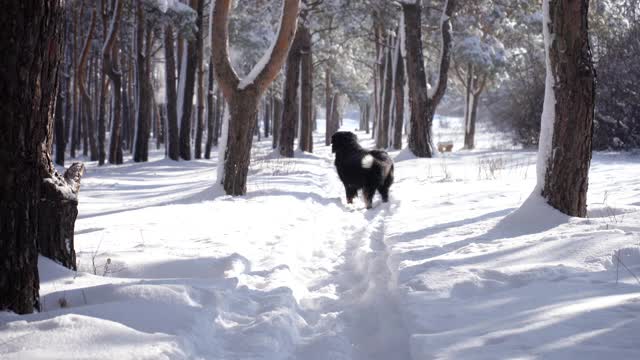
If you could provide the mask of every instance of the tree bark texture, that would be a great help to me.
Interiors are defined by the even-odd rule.
[[[205,153],[204,155],[206,159],[210,159],[212,146],[213,148],[214,137],[217,137],[217,133],[215,128],[216,116],[216,112],[217,110],[215,101],[214,86],[213,59],[211,58],[209,63],[208,82],[207,107],[207,138],[205,148]]]
[[[39,308],[38,243],[48,240],[41,236],[42,230],[48,226],[51,238],[73,237],[73,232],[67,233],[64,229],[72,228],[76,217],[60,215],[57,219],[47,217],[45,202],[53,201],[51,191],[72,203],[78,188],[73,188],[55,171],[49,150],[52,144],[54,113],[59,76],[58,69],[62,52],[62,37],[63,11],[58,0],[32,0],[6,3],[0,13],[0,52],[5,55],[0,58],[0,96],[3,100],[0,113],[0,154],[0,215],[0,310],[9,310],[21,314],[29,313]]]
[[[548,0],[549,14],[549,32],[552,37],[548,55],[550,68],[554,79],[555,109],[551,155],[547,160],[547,164],[542,194],[550,205],[568,215],[582,217],[587,216],[586,200],[588,185],[588,174],[592,152],[592,140],[595,97],[595,71],[593,66],[588,34],[588,0]]]
[[[399,37],[394,51],[396,52],[396,63],[395,67],[396,71],[394,78],[395,114],[395,118],[393,130],[393,149],[398,150],[402,148],[402,137],[404,117],[405,87],[404,58],[402,59],[400,37]]]
[[[298,90],[300,81],[301,48],[302,36],[301,25],[299,22],[297,32],[288,54],[285,74],[285,78],[283,100],[284,104],[282,118],[280,125],[279,150],[280,155],[286,157],[294,157],[294,141],[296,133],[296,124],[299,116],[298,97]]]
[[[164,32],[165,66],[167,113],[168,125],[168,155],[170,159],[177,161],[179,160],[179,135],[177,115],[177,103],[176,74],[173,29],[171,25],[167,25]]]
[[[301,112],[300,116],[301,126],[301,132],[299,141],[301,150],[309,153],[313,152],[313,69],[312,46],[312,38],[308,27],[304,25],[298,28],[301,33],[301,42],[300,46],[301,56],[301,66],[300,70],[301,74],[301,101]]]
[[[203,43],[204,37],[203,31],[199,30],[196,34],[196,42],[197,74],[197,95],[196,132],[194,148],[194,157],[198,159],[202,158],[202,142],[205,123],[204,117],[205,101],[205,93],[204,80],[205,76]],[[197,28],[202,30],[204,14],[204,0],[194,0],[196,4],[197,19],[196,24]]]
[[[212,24],[212,48],[217,50],[213,52],[215,74],[219,85],[229,105],[230,118],[227,146],[224,156],[225,161],[223,165],[224,172],[222,181],[226,194],[236,196],[246,194],[246,183],[250,158],[250,154],[259,101],[260,97],[274,80],[285,61],[296,31],[300,0],[284,0],[284,6],[279,29],[269,57],[263,67],[255,69],[255,76],[247,77],[241,81],[233,69],[229,58],[228,39],[228,22],[232,0],[216,0],[214,4]]]
[[[392,93],[394,85],[393,82],[392,56],[391,45],[393,42],[389,39],[386,46],[381,49],[383,53],[383,59],[381,80],[381,99],[382,107],[379,119],[376,141],[376,147],[383,149],[389,147],[389,128],[391,113]]]
[[[111,132],[108,161],[112,164],[123,164],[122,139],[122,76],[118,62],[118,47],[116,46],[117,34],[119,32],[122,9],[122,0],[115,0],[113,13],[109,28],[111,29],[106,40],[103,49],[103,71],[111,79],[111,86],[113,93],[113,108],[111,127]]]
[[[433,94],[428,94],[423,59],[421,23],[421,10],[422,6],[420,2],[412,4],[402,3],[403,14],[405,22],[406,60],[407,67],[406,69],[409,86],[410,122],[410,132],[408,140],[410,150],[418,157],[432,157],[433,151],[431,128],[436,108],[446,91],[451,53],[451,18],[455,5],[455,0],[446,0],[444,6],[444,13],[441,25],[442,44],[438,83],[433,88]]]
[[[199,27],[196,33],[196,38],[187,42],[186,75],[182,108],[177,110],[182,112],[180,114],[180,157],[185,160],[191,160],[191,134],[192,130],[191,121],[193,106],[193,99],[194,95],[197,65],[197,57],[198,53],[197,46],[197,38],[201,32]],[[191,0],[191,7],[196,9],[198,0]]]
[[[325,70],[325,124],[325,146],[329,146],[331,143],[331,138],[333,134],[331,131],[331,121],[332,109],[333,93],[331,79],[331,71],[329,66]]]
[[[136,0],[136,15],[137,19],[136,30],[136,44],[135,48],[136,56],[135,69],[136,81],[137,101],[138,105],[136,111],[136,127],[134,153],[133,157],[135,162],[144,162],[148,161],[148,147],[150,132],[152,110],[150,100],[153,95],[149,78],[150,74],[147,66],[145,46],[145,21],[142,0]],[[152,46],[147,42],[146,47]]]

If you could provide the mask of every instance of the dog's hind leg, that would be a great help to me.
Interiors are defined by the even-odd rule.
[[[376,190],[375,187],[364,186],[363,191],[363,197],[365,205],[367,209],[371,209],[372,207],[372,201]]]
[[[356,197],[357,193],[357,188],[356,188],[349,186],[345,186],[346,196],[348,205],[353,203],[353,199]]]
[[[389,189],[392,184],[394,180],[393,165],[392,165],[390,170],[386,175],[386,177],[383,183],[378,189],[381,195],[383,203],[384,202],[388,202],[389,196]]]

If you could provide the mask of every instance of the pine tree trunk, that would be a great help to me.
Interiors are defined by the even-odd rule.
[[[325,70],[325,111],[325,146],[329,146],[331,143],[331,138],[333,134],[331,131],[331,116],[333,111],[332,106],[333,96],[333,92],[331,84],[331,72],[329,66]]]
[[[196,42],[197,74],[198,72],[197,83],[197,109],[196,130],[194,156],[197,159],[202,158],[202,142],[204,127],[204,107],[205,109],[204,99],[205,95],[204,80],[205,73],[204,66],[203,31],[199,30],[196,34]],[[196,4],[197,16],[196,26],[201,30],[203,26],[204,6],[205,0],[195,0]]]
[[[400,41],[398,41],[396,47],[396,69],[394,89],[395,101],[395,116],[393,140],[393,147],[396,151],[402,148],[402,138],[404,115],[404,108],[405,94],[404,96],[405,87],[404,60],[403,60],[400,48]]]
[[[389,128],[391,112],[392,88],[394,87],[393,80],[393,76],[391,48],[392,41],[387,41],[388,46],[382,49],[384,56],[384,60],[382,66],[383,75],[381,83],[382,89],[382,94],[381,98],[382,102],[382,110],[380,116],[376,141],[376,147],[383,149],[388,147],[389,143]]]
[[[279,155],[286,157],[294,157],[294,141],[296,133],[296,124],[299,114],[299,110],[297,98],[300,81],[301,46],[302,36],[301,25],[299,25],[292,45],[287,58],[283,99],[284,105],[282,119],[280,124],[279,149]]]
[[[183,111],[179,114],[180,118],[180,157],[185,160],[191,160],[191,143],[193,99],[195,88],[198,49],[197,48],[197,40],[193,39],[187,43],[186,74],[183,98],[182,108],[177,111]],[[191,7],[195,9],[199,0],[191,0]],[[196,32],[196,38],[200,36],[201,25]],[[202,23],[201,15],[199,22]]]
[[[65,95],[62,95],[64,90],[60,90],[59,92],[55,110],[55,121],[54,125],[56,149],[55,154],[55,163],[61,166],[64,166],[65,144],[64,112],[65,102]],[[64,79],[62,74],[60,83],[64,85]]]
[[[464,145],[465,149],[473,149],[469,147],[470,138],[469,140],[469,131],[471,127],[470,119],[471,111],[472,92],[473,70],[473,66],[470,62],[467,66],[467,72],[466,77],[464,80],[466,94],[465,99],[465,111],[464,115],[465,133]]]
[[[406,70],[409,86],[409,101],[411,113],[410,118],[410,131],[408,141],[410,150],[418,157],[432,157],[433,152],[432,135],[432,124],[436,109],[446,91],[451,53],[451,19],[455,6],[455,0],[445,0],[443,15],[441,25],[442,44],[438,83],[433,88],[433,92],[430,96],[427,90],[423,56],[421,24],[421,10],[422,6],[420,2],[402,4],[405,26],[406,60],[407,66]]]
[[[588,34],[588,0],[546,0],[549,12],[549,36],[548,65],[554,80],[553,89],[556,104],[545,101],[545,107],[553,106],[555,114],[553,122],[553,134],[549,154],[554,154],[546,159],[546,168],[542,193],[550,205],[568,215],[582,217],[587,215],[586,201],[588,185],[588,175],[592,152],[592,140],[595,92],[595,71],[593,66]]]
[[[135,69],[137,86],[136,86],[138,106],[136,110],[136,124],[137,122],[135,137],[134,154],[133,158],[135,162],[144,162],[148,161],[148,145],[149,141],[152,109],[150,105],[150,100],[153,95],[150,89],[149,69],[147,67],[145,44],[145,27],[144,10],[142,4],[142,0],[136,0],[136,7],[137,26],[136,31],[136,45],[135,49],[136,55],[136,62]],[[152,46],[147,42],[146,47]]]
[[[273,127],[272,132],[273,130],[273,149],[277,148],[279,142],[280,126],[283,111],[282,110],[283,106],[281,100],[274,96],[273,103]]]
[[[217,137],[217,133],[215,128],[216,114],[217,109],[216,108],[214,92],[214,77],[213,64],[213,60],[211,57],[209,64],[208,86],[207,103],[207,139],[205,149],[205,158],[210,159],[211,154],[211,150],[213,146],[214,141],[214,137]]]
[[[255,94],[241,92],[236,98],[235,96],[229,105],[229,110],[231,118],[229,126],[228,140],[224,166],[225,174],[223,186],[227,195],[244,195],[246,192],[246,186],[253,136],[253,132],[255,125],[255,118],[257,115],[257,103]]]
[[[75,216],[60,215],[61,221],[46,217],[46,208],[42,203],[51,201],[49,189],[55,189],[56,195],[66,195],[65,200],[73,204],[77,188],[72,188],[55,170],[48,150],[52,144],[53,116],[58,86],[58,68],[61,57],[63,11],[59,1],[49,0],[5,3],[0,14],[0,52],[8,56],[0,56],[0,98],[4,99],[0,110],[0,136],[0,168],[3,175],[0,181],[0,295],[0,310],[9,310],[21,314],[29,313],[39,308],[38,242],[47,240],[40,235],[50,224],[51,237],[74,236],[64,231],[74,227]]]
[[[168,128],[168,155],[170,159],[177,161],[179,160],[179,135],[177,115],[177,101],[176,78],[176,73],[174,49],[174,42],[173,29],[171,25],[167,25],[164,33],[165,65],[166,93]]]
[[[298,28],[301,33],[301,66],[300,70],[301,74],[301,110],[300,119],[301,123],[300,146],[301,150],[309,153],[313,152],[313,140],[312,136],[313,132],[313,70],[312,43],[311,34],[308,27],[303,25]]]
[[[263,123],[264,131],[264,138],[268,138],[270,134],[271,110],[271,103],[272,97],[268,95],[266,99],[265,99]],[[272,93],[272,90],[268,91]]]

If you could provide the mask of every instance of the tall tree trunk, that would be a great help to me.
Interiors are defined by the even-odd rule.
[[[65,90],[60,90],[58,93],[58,98],[56,103],[55,114],[55,121],[54,125],[55,135],[56,148],[55,155],[55,163],[61,166],[64,166],[65,144],[64,112],[66,95],[63,95]],[[62,70],[60,74],[60,82],[64,85],[64,75]]]
[[[301,112],[300,116],[301,126],[301,130],[299,142],[301,150],[309,153],[313,152],[313,140],[312,136],[313,132],[313,74],[312,43],[311,34],[308,27],[304,25],[299,27],[301,41],[300,45],[301,57],[301,68],[300,66],[301,78],[300,90],[301,96]]]
[[[370,115],[371,105],[368,101],[365,106],[365,130],[366,134],[369,134],[370,130]]]
[[[183,96],[182,109],[178,109],[180,112],[180,155],[183,160],[191,160],[191,136],[192,128],[191,123],[192,119],[193,99],[195,87],[198,49],[197,48],[197,40],[195,39],[188,41],[187,47],[185,84]],[[199,0],[191,0],[191,6],[194,10],[198,5]],[[200,25],[196,31],[196,38],[200,36],[202,27]],[[202,19],[201,15],[197,21],[202,25]]]
[[[177,115],[177,101],[176,78],[176,73],[174,49],[174,42],[173,29],[171,25],[167,25],[164,34],[165,63],[166,93],[168,128],[168,155],[170,159],[178,161],[180,157],[179,150],[179,135]]]
[[[328,65],[325,70],[325,115],[325,146],[329,146],[331,143],[331,138],[333,134],[331,131],[331,117],[333,110],[332,108],[333,94],[331,74],[331,70]]]
[[[427,89],[423,58],[421,23],[421,2],[402,4],[404,20],[404,29],[406,49],[407,76],[409,85],[409,100],[411,112],[410,121],[409,148],[417,157],[432,157],[433,149],[431,128],[436,109],[446,91],[451,53],[451,19],[455,5],[455,0],[445,0],[444,9],[441,24],[442,47],[439,68],[439,77],[438,82],[428,93]]]
[[[79,187],[79,175],[74,185],[56,172],[48,150],[52,143],[53,119],[58,83],[58,68],[61,56],[63,11],[58,0],[40,0],[24,2],[7,2],[0,13],[0,33],[4,34],[0,42],[0,52],[8,56],[0,56],[0,98],[4,99],[0,110],[0,139],[0,170],[3,175],[0,185],[0,292],[0,311],[9,310],[21,314],[30,313],[39,308],[38,243],[53,239],[64,241],[66,235],[72,247],[73,231],[67,232],[76,220],[73,214],[62,215],[68,208],[58,209],[59,218],[48,218],[47,204],[61,198],[71,207],[77,207],[76,195]],[[43,230],[50,230],[49,238],[43,238]],[[54,192],[60,198],[54,199],[50,197]],[[77,169],[84,169],[83,165],[78,164]]]
[[[198,77],[197,78],[197,112],[195,144],[194,155],[196,159],[202,158],[202,140],[204,128],[204,107],[205,109],[204,98],[204,79],[205,75],[204,64],[204,49],[203,44],[204,36],[203,31],[199,30],[196,34],[196,46],[197,68]],[[204,10],[204,0],[195,0],[197,4],[196,8],[197,12],[197,17],[196,26],[201,30],[203,26]]]
[[[568,215],[582,217],[587,215],[586,201],[588,185],[588,174],[592,152],[592,140],[595,92],[595,71],[593,66],[588,34],[588,0],[544,0],[543,6],[548,23],[544,24],[544,34],[547,45],[547,80],[540,145],[539,168],[539,175],[544,174],[544,184],[538,184],[542,189],[542,195],[550,205]]]
[[[281,100],[274,96],[273,99],[273,149],[277,148],[279,142],[280,124],[282,117],[283,110],[282,112],[283,105]]]
[[[391,48],[393,42],[390,38],[387,42],[387,46],[382,48],[383,56],[382,72],[381,91],[382,109],[380,114],[377,132],[376,143],[376,147],[381,148],[387,148],[389,144],[389,128],[391,112],[391,108],[393,83],[392,55]]]
[[[96,21],[96,9],[94,8],[92,12],[91,21],[88,34],[83,48],[81,58],[79,62],[77,71],[78,81],[78,86],[82,102],[81,112],[84,125],[85,136],[87,137],[91,149],[90,153],[92,162],[98,159],[97,148],[95,142],[92,115],[92,105],[91,98],[85,87],[85,69],[87,62],[93,37],[94,37]]]
[[[213,58],[211,57],[209,64],[208,86],[207,103],[207,139],[205,149],[205,158],[210,159],[211,152],[215,136],[217,139],[217,133],[215,128],[216,114],[217,109],[216,108],[214,92],[214,77],[213,62]]]
[[[103,57],[103,71],[111,80],[113,95],[113,108],[111,134],[108,163],[115,164],[123,164],[122,141],[121,133],[122,127],[122,119],[121,115],[122,103],[122,76],[119,68],[118,59],[118,47],[115,46],[120,25],[120,21],[122,10],[122,0],[114,0],[112,17],[109,27],[110,31],[106,37],[102,55]]]
[[[272,96],[270,95],[268,96],[267,96],[264,102],[264,114],[263,119],[264,137],[267,139],[270,133],[271,109],[271,104]],[[269,93],[273,92],[269,89]]]
[[[405,87],[404,60],[402,56],[401,45],[401,37],[398,37],[395,50],[395,71],[394,82],[395,90],[394,88],[395,104],[395,116],[393,140],[393,147],[396,151],[402,148],[402,138],[404,115],[404,107],[405,95],[404,96]]]
[[[467,66],[466,76],[459,75],[459,80],[464,83],[465,91],[465,110],[464,114],[465,134],[465,138],[464,143],[466,149],[470,149],[469,144],[468,134],[471,126],[470,122],[472,89],[473,73],[473,66],[470,62]]]
[[[214,129],[213,146],[217,147],[219,144],[219,139],[221,131],[221,125],[226,107],[226,103],[219,87],[217,87],[216,96],[216,107]]]
[[[340,111],[341,106],[340,101],[340,96],[338,92],[334,93],[331,105],[332,112],[331,119],[330,129],[330,133],[333,134],[339,130],[342,117]]]
[[[279,148],[279,155],[286,157],[294,157],[294,140],[296,133],[296,123],[299,116],[298,95],[300,80],[301,47],[302,37],[302,24],[299,23],[294,40],[288,54],[286,67],[283,100],[284,105],[282,119],[280,125]]]
[[[148,145],[149,141],[152,109],[150,105],[151,96],[154,96],[150,90],[149,70],[147,67],[145,44],[145,26],[144,11],[142,4],[142,0],[136,0],[136,15],[137,19],[136,32],[136,45],[135,49],[136,55],[136,65],[135,63],[137,100],[138,105],[136,111],[136,126],[134,155],[133,157],[135,162],[144,162],[148,161]],[[146,47],[152,46],[147,42]],[[149,40],[149,35],[146,39]]]
[[[229,59],[228,38],[228,22],[232,0],[216,0],[213,8],[212,31],[212,48],[218,50],[213,52],[216,78],[229,105],[229,110],[231,117],[226,137],[227,141],[225,149],[221,148],[224,164],[218,163],[223,171],[219,172],[218,181],[223,184],[225,191],[228,195],[244,195],[246,191],[246,184],[254,126],[260,97],[277,76],[280,69],[284,63],[296,32],[298,13],[300,6],[300,0],[284,0],[280,26],[267,61],[259,64],[252,71],[249,76],[241,80],[234,71]]]

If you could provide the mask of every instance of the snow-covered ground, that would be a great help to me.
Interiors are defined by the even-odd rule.
[[[640,158],[627,154],[597,153],[592,162],[589,195],[589,219],[567,218],[530,195],[535,182],[535,153],[514,148],[480,128],[477,151],[461,151],[460,119],[436,121],[436,141],[454,140],[456,151],[431,159],[415,159],[405,151],[394,152],[396,181],[391,190],[391,202],[383,205],[377,196],[371,211],[360,201],[348,206],[322,133],[316,133],[315,154],[297,154],[295,159],[279,159],[271,152],[270,139],[256,144],[246,197],[228,197],[212,187],[216,174],[214,159],[174,163],[156,152],[149,163],[99,167],[90,162],[83,182],[75,237],[79,271],[73,273],[44,258],[39,261],[43,312],[23,317],[0,312],[0,359],[318,359],[576,359],[640,359],[640,283],[631,273],[640,274]],[[364,146],[373,146],[369,136],[358,132]],[[357,123],[347,120],[343,129],[353,130]]]

